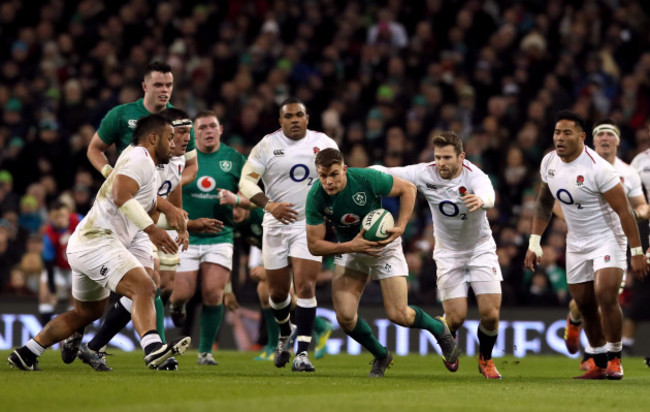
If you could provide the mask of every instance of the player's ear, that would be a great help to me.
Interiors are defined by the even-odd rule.
[[[459,157],[460,161],[464,161],[466,156],[465,153],[466,152],[461,152],[459,155]]]
[[[343,169],[342,169],[344,173],[347,173],[348,166],[345,164],[343,165]]]

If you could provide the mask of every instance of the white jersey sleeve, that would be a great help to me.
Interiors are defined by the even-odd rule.
[[[627,197],[631,198],[643,195],[643,190],[640,176],[636,169],[626,163],[617,157],[615,160],[614,167],[620,177],[621,183],[623,184]]]

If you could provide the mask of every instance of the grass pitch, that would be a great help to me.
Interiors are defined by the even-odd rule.
[[[650,408],[650,370],[643,365],[642,358],[624,358],[625,376],[622,381],[577,381],[570,378],[579,374],[578,361],[557,356],[534,356],[518,359],[513,357],[495,358],[495,364],[504,377],[502,381],[488,381],[478,374],[476,359],[462,357],[458,372],[452,374],[445,369],[438,356],[422,357],[418,355],[396,356],[393,367],[387,371],[384,379],[368,379],[370,355],[366,353],[359,356],[337,355],[314,361],[316,374],[292,373],[289,365],[282,369],[276,369],[270,361],[253,361],[254,353],[215,351],[216,367],[196,365],[197,351],[189,351],[179,359],[180,370],[173,372],[146,370],[141,351],[127,353],[117,351],[106,360],[114,370],[110,372],[96,372],[78,360],[70,365],[63,365],[58,351],[48,350],[40,359],[41,372],[26,372],[9,368],[5,361],[10,351],[0,351],[0,356],[4,365],[0,366],[0,410],[5,411],[98,411],[109,410],[132,411],[302,411],[309,412],[332,411],[432,411],[590,411],[607,410],[646,411]]]

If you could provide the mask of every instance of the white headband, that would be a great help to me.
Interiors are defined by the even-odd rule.
[[[620,144],[620,133],[619,129],[615,126],[610,124],[601,124],[593,129],[592,134],[594,138],[598,133],[603,132],[609,132],[615,135],[617,142],[617,144]]]
[[[190,119],[186,118],[185,119],[181,119],[175,120],[171,122],[173,127],[175,128],[178,127],[190,126],[191,127],[193,123],[192,122]]]

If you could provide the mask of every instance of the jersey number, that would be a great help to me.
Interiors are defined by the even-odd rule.
[[[290,170],[290,177],[293,181],[298,183],[304,181],[308,178],[307,186],[311,186],[313,182],[313,178],[309,176],[309,170],[307,166],[303,164],[295,164]]]
[[[446,200],[439,203],[439,209],[440,213],[447,217],[454,217],[460,215],[461,220],[467,220],[467,216],[466,213],[460,213],[458,206],[454,203],[450,201]],[[451,208],[451,210],[447,210],[450,208],[446,206],[449,205]]]

